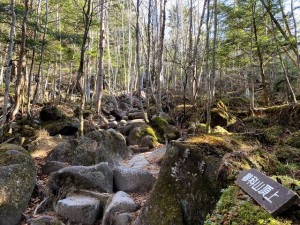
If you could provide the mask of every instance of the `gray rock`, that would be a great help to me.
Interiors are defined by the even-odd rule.
[[[130,168],[137,169],[142,169],[147,166],[150,165],[149,161],[145,158],[145,154],[146,155],[151,153],[145,152],[147,153],[142,153],[135,155],[125,164],[122,165],[126,166]]]
[[[45,123],[43,127],[47,130],[50,135],[53,136],[58,135],[58,134],[71,136],[76,134],[78,132],[79,126],[79,122],[75,120],[66,119],[62,119],[64,120],[55,121],[46,124]]]
[[[51,152],[47,158],[47,161],[57,161],[65,163],[72,163],[72,159],[74,158],[74,148],[75,150],[77,145],[78,147],[78,141],[76,140],[71,140],[67,142],[63,142],[57,145]]]
[[[113,174],[110,168],[107,163],[101,163],[94,166],[73,166],[64,168],[56,172],[52,173],[49,179],[48,186],[53,193],[57,193],[61,188],[73,188],[80,189],[95,190],[99,192],[104,192],[111,193],[113,190]]]
[[[162,160],[166,153],[167,147],[168,146],[164,145],[154,150],[149,154],[144,157],[150,162],[153,163],[157,163],[159,164]]]
[[[86,196],[74,195],[76,196],[71,196],[64,199],[58,201],[55,210],[59,215],[65,217],[72,222],[84,224],[82,225],[93,225],[97,220],[99,216],[100,203],[98,199],[87,196]]]
[[[174,141],[169,144],[160,169],[159,176],[146,202],[141,211],[141,213],[135,223],[135,225],[180,225],[184,224],[188,225],[203,224],[208,213],[213,211],[220,196],[223,185],[218,178],[218,172],[222,162],[222,158],[228,153],[232,152],[233,150],[226,141],[215,141],[216,137],[211,136],[201,138],[198,142],[189,141],[179,142]]]
[[[156,138],[150,135],[145,135],[147,136],[143,137],[140,143],[140,146],[143,147],[153,148],[159,145],[158,141],[155,139]]]
[[[30,225],[64,225],[64,223],[57,218],[53,216],[50,216],[44,215],[42,216],[38,216],[40,217],[30,219],[29,222]]]
[[[132,150],[133,153],[139,153],[148,152],[149,151],[149,147],[140,147],[137,145],[129,145],[131,146],[127,146]]]
[[[36,169],[33,161],[31,157],[27,151],[23,148],[19,146],[15,145],[7,144],[1,144],[0,147],[0,225],[14,225],[19,224],[22,214],[26,209],[36,182]]]
[[[143,119],[144,117],[144,113],[142,112],[132,112],[128,113],[128,118],[131,119]]]
[[[58,146],[52,151],[47,160],[54,161],[67,162],[75,166],[79,165],[88,166],[97,164],[101,162],[108,162],[111,167],[118,165],[121,160],[128,158],[131,154],[130,150],[126,147],[126,140],[122,134],[112,129],[107,130],[94,131],[89,133],[83,137],[76,143],[76,141],[71,141],[67,144],[62,144]]]
[[[45,165],[42,168],[42,170],[43,174],[48,175],[65,167],[67,166],[64,163],[56,161],[46,161]]]
[[[141,140],[146,136],[152,136],[157,142],[157,138],[155,132],[150,126],[146,125],[141,125],[143,126],[137,126],[131,130],[127,138],[129,146],[130,145],[139,145],[141,144]]]
[[[128,126],[129,125],[136,124],[146,124],[144,119],[135,119],[127,121]]]
[[[109,116],[108,121],[111,122],[115,121],[116,119],[114,116],[110,115]]]
[[[127,121],[123,119],[120,121],[120,125],[123,126],[125,126],[127,123]]]
[[[114,129],[118,127],[118,122],[116,121],[112,121],[108,123],[107,126],[108,129],[113,128]]]
[[[56,121],[62,119],[66,117],[64,113],[57,107],[53,105],[47,105],[42,108],[40,112],[40,119],[43,121]]]
[[[153,175],[149,172],[145,170],[134,169],[130,168],[122,167],[117,167],[113,169],[114,182],[114,186],[117,191],[122,191],[136,193],[141,193],[145,192],[150,191],[155,181],[155,179]]]
[[[130,225],[131,223],[133,218],[131,214],[127,213],[119,213],[121,214],[117,214],[115,218],[115,223],[113,224],[118,225]]]
[[[124,218],[121,218],[117,216],[119,215],[117,214],[134,212],[136,209],[136,205],[131,197],[127,194],[125,192],[119,191],[109,200],[104,212],[102,223],[102,225],[108,225],[113,224],[117,225],[116,221],[123,222],[124,222]]]
[[[89,196],[98,199],[100,203],[100,217],[102,217],[105,207],[106,206],[108,201],[113,195],[112,193],[100,193],[95,191],[83,190],[79,190],[79,191],[75,193],[76,195],[80,195]],[[74,192],[70,194],[66,196],[69,196],[74,195]]]

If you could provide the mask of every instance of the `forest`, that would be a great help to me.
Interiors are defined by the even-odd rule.
[[[0,8],[0,225],[170,225],[245,225],[252,224],[285,225],[300,224],[300,55],[300,0],[91,0],[1,0]],[[253,184],[252,189],[261,194],[261,201],[269,200],[277,210],[271,211],[241,187],[238,181],[240,174],[251,169],[265,175],[293,196],[282,205],[274,205],[266,196],[272,193],[273,187]],[[281,197],[276,193],[271,196]]]

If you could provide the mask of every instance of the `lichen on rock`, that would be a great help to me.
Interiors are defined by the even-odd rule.
[[[22,214],[26,209],[36,182],[36,169],[33,161],[31,157],[27,151],[23,148],[19,146],[10,144],[1,144],[0,147],[0,212],[0,225],[15,225],[19,223],[21,219]]]
[[[220,138],[216,138],[212,136],[207,136],[203,137],[199,137],[198,140],[194,139],[188,140],[181,142],[171,142],[168,146],[166,154],[163,161],[158,179],[140,215],[135,224],[138,225],[170,225],[180,225],[185,224],[190,225],[203,223],[207,214],[213,211],[215,205],[218,200],[221,193],[221,185],[217,179],[217,172],[222,158],[225,154],[233,151],[226,142]]]

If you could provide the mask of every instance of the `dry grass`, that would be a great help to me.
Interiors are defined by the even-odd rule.
[[[36,131],[36,134],[37,140],[41,140],[50,138],[50,135],[46,129],[40,129]]]

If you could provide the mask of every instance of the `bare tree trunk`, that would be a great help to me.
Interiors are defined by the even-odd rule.
[[[24,0],[24,3],[25,9],[22,24],[21,44],[20,49],[18,62],[17,77],[16,81],[15,98],[15,106],[13,111],[11,115],[11,119],[14,119],[15,115],[18,113],[20,106],[21,102],[21,98],[20,93],[21,93],[22,77],[22,66],[25,54],[26,40],[26,36],[27,20],[29,12],[28,1],[29,0]]]
[[[156,105],[157,113],[160,113],[162,110],[162,106],[161,97],[162,93],[161,84],[161,80],[163,68],[163,57],[164,41],[165,29],[166,13],[165,8],[166,10],[166,4],[167,0],[163,0],[162,2],[161,0],[160,11],[160,30],[159,43],[157,59],[158,64],[157,67],[157,100]]]
[[[101,0],[100,11],[100,22],[99,43],[99,47],[100,55],[98,68],[98,77],[97,81],[98,85],[98,90],[96,98],[96,112],[99,114],[101,114],[101,104],[103,92],[104,78],[104,64],[103,60],[104,56],[104,0]]]
[[[9,98],[10,80],[11,76],[12,64],[12,58],[14,42],[14,32],[16,20],[15,7],[15,2],[16,1],[12,0],[11,1],[10,7],[12,16],[11,20],[10,35],[10,40],[8,50],[7,64],[7,68],[5,76],[5,87],[4,100],[3,111],[1,127],[0,132],[0,137],[2,140],[5,124],[6,126],[7,120],[8,102]]]
[[[59,52],[59,71],[58,88],[58,93],[57,102],[60,103],[61,101],[61,90],[62,74],[62,51],[60,46]],[[59,35],[60,45],[61,46],[62,45],[61,32],[60,18],[58,13],[59,11],[57,8],[57,31],[59,31]],[[57,6],[58,8],[58,5]]]
[[[82,43],[80,51],[80,57],[79,68],[77,74],[76,82],[74,88],[82,94],[83,93],[82,89],[83,89],[80,81],[83,74],[84,66],[85,53],[87,45],[86,47],[90,26],[92,21],[92,15],[93,11],[92,6],[92,1],[90,0],[85,0],[83,8],[84,24],[84,31]]]
[[[297,24],[294,12],[294,0],[291,0],[291,11],[294,27],[294,36],[296,44],[296,52],[297,52],[296,56],[297,60],[296,59],[297,64],[298,74],[297,84],[297,88],[296,90],[299,94],[300,92],[300,56],[299,52],[298,37],[298,33]]]
[[[40,84],[41,78],[43,74],[44,55],[44,54],[46,38],[46,35],[48,23],[48,0],[46,0],[46,19],[43,32],[42,44],[41,53],[41,60],[38,69],[38,73],[36,77],[36,86],[33,98],[33,105],[38,102],[40,97],[39,94]]]
[[[253,7],[253,16],[252,20],[253,26],[254,38],[257,49],[257,53],[259,61],[260,75],[261,75],[263,90],[263,94],[264,104],[267,105],[269,104],[269,96],[266,82],[265,75],[264,67],[263,56],[262,54],[260,45],[258,40],[257,27],[255,15],[256,11],[256,4],[254,4]]]
[[[211,89],[211,101],[213,101],[215,93],[215,88],[216,70],[216,60],[217,42],[217,33],[218,25],[217,4],[217,0],[214,0],[213,6],[214,8],[214,27],[213,38],[212,61],[212,66]]]
[[[206,26],[206,67],[207,85],[207,95],[206,114],[206,131],[208,134],[211,133],[211,78],[209,66],[209,62],[210,48],[209,44],[210,34],[209,26],[210,14],[210,0],[208,0],[207,3],[207,7]]]
[[[148,119],[144,111],[144,109],[142,99],[142,92],[143,82],[142,75],[140,69],[140,30],[139,25],[140,7],[140,0],[137,0],[136,5],[137,8],[136,13],[136,57],[137,69],[138,89],[138,93],[140,108],[144,115],[144,119],[147,123],[148,121]]]
[[[292,98],[294,104],[297,104],[297,100],[294,92],[290,82],[289,80],[288,73],[284,64],[281,54],[279,54],[279,56],[281,64],[285,77],[288,89],[290,91]]]

